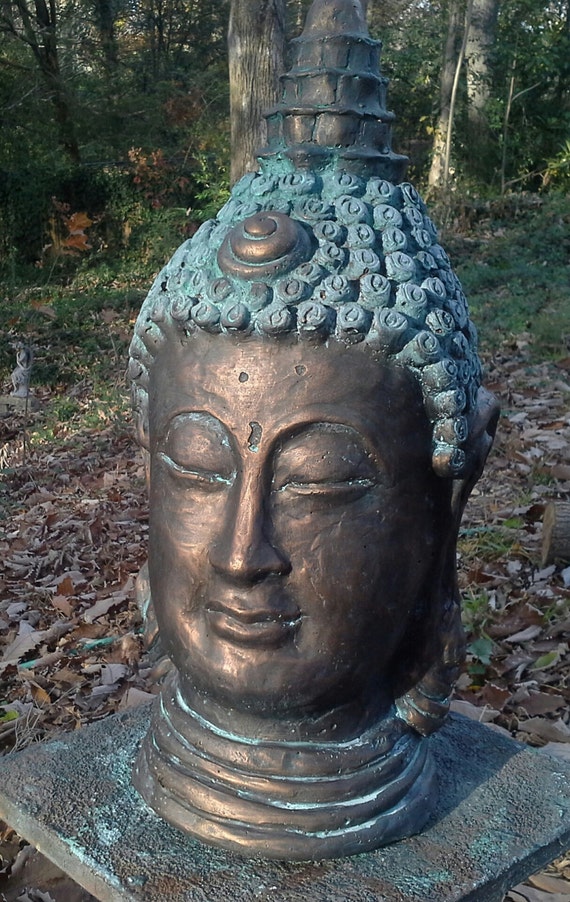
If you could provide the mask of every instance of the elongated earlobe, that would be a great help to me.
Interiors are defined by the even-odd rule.
[[[451,498],[451,520],[446,544],[442,549],[442,582],[440,593],[445,602],[432,624],[439,641],[439,656],[413,687],[396,699],[396,705],[399,717],[424,736],[430,735],[441,726],[449,709],[451,695],[464,658],[465,644],[461,618],[461,605],[456,576],[456,544],[462,515],[471,491],[481,475],[495,435],[499,414],[499,406],[494,396],[480,387],[477,398],[477,408],[466,446],[466,477],[454,480]]]

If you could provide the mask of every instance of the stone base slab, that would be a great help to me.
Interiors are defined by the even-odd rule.
[[[6,416],[12,414],[30,412],[36,411],[40,409],[42,405],[32,394],[25,398],[12,395],[0,395],[0,416]]]
[[[102,902],[235,902],[239,900],[268,900],[279,902],[400,902],[404,900],[490,902],[500,901],[506,891],[570,848],[570,764],[522,746],[482,725],[454,715],[432,740],[440,782],[438,806],[426,830],[420,835],[370,853],[335,860],[297,863],[254,860],[205,846],[164,823],[144,804],[131,785],[130,774],[135,752],[148,726],[150,712],[146,704],[45,743],[36,744],[0,759],[0,817]]]

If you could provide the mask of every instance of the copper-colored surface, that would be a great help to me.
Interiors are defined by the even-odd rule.
[[[281,213],[272,211],[255,214],[230,230],[218,252],[218,261],[221,269],[226,273],[249,279],[262,279],[291,269],[311,256],[312,250],[310,238],[300,223]]]
[[[236,343],[198,334],[187,348],[166,346],[155,362],[150,393],[162,401],[151,409],[150,581],[160,634],[192,698],[201,691],[231,713],[231,727],[245,717],[245,728],[235,730],[248,736],[252,719],[263,717],[265,737],[282,730],[281,721],[267,721],[268,712],[304,719],[303,738],[310,738],[313,714],[344,709],[334,735],[341,741],[368,725],[389,707],[395,654],[411,621],[430,606],[424,587],[440,594],[440,537],[449,519],[451,482],[438,480],[430,466],[430,432],[417,387],[407,373],[379,365],[369,354],[337,344],[313,349],[292,340],[277,347],[254,338]],[[323,735],[320,721],[314,732]]]

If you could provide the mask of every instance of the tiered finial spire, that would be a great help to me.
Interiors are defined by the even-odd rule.
[[[391,150],[391,125],[395,115],[385,109],[387,79],[380,74],[379,61],[381,43],[370,37],[359,0],[315,0],[308,13],[304,30],[293,42],[293,65],[290,71],[281,77],[282,101],[266,115],[268,131],[268,145],[259,156],[265,158],[280,154],[290,158],[300,167],[319,166],[338,157],[344,168],[382,177],[394,182],[402,181],[408,160]]]

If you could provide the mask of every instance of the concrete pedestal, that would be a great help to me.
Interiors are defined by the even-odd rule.
[[[40,409],[41,405],[39,401],[31,394],[27,398],[11,395],[0,395],[0,416],[10,415],[10,414],[30,412]]]
[[[201,845],[154,816],[130,785],[130,771],[136,749],[148,726],[149,710],[146,705],[0,760],[0,816],[75,880],[103,902],[173,902],[259,900],[278,902],[393,902],[408,900],[496,902],[505,892],[570,847],[570,764],[528,749],[476,723],[454,716],[432,740],[440,781],[440,801],[428,828],[420,835],[372,853],[323,862],[291,863],[250,860]]]

